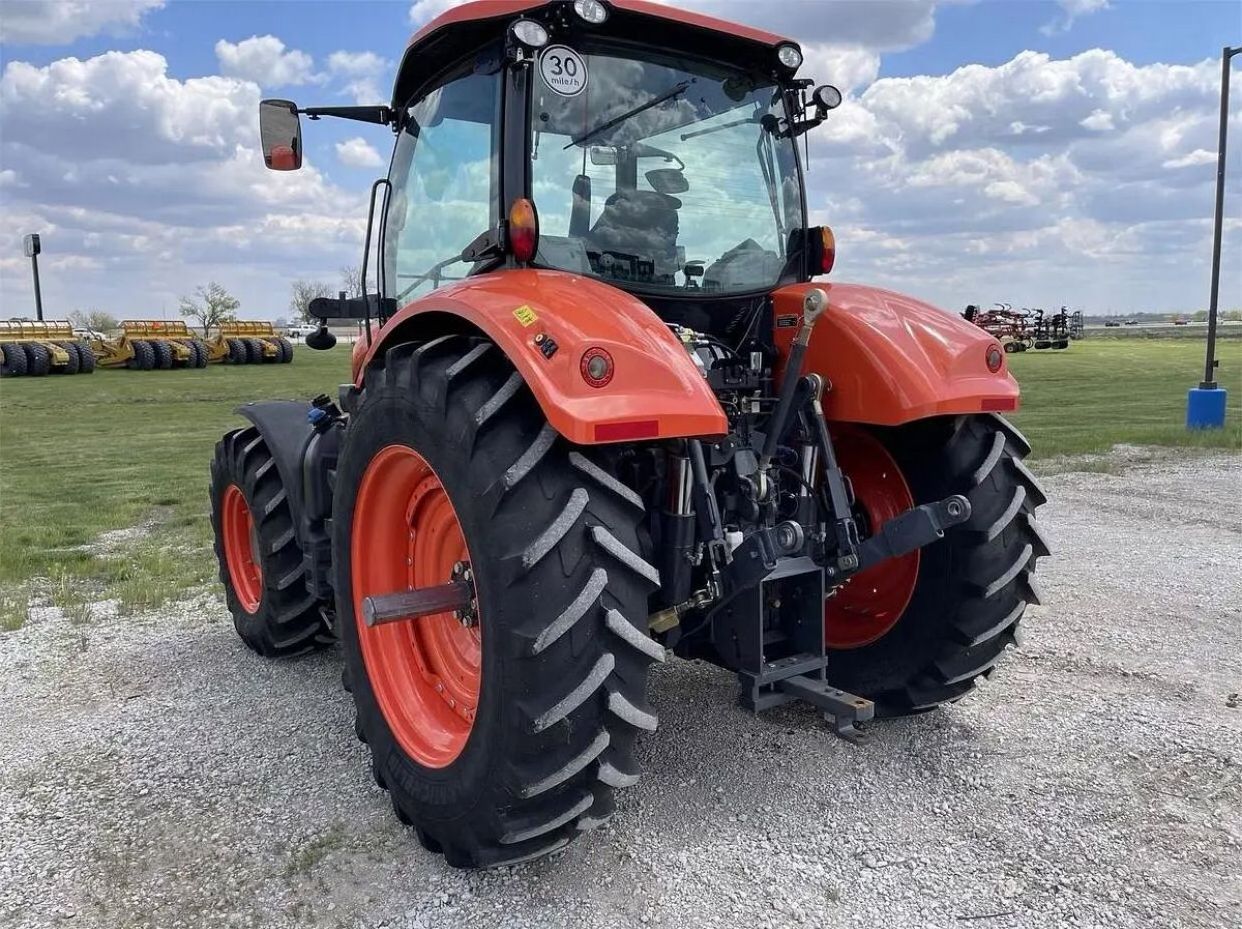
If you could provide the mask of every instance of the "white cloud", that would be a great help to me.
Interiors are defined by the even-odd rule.
[[[0,43],[19,44],[61,45],[103,32],[112,34],[135,29],[147,12],[163,7],[165,0],[5,0],[0,18]]]
[[[20,187],[6,186],[0,222],[0,255],[20,254],[20,235],[33,230],[43,233],[46,253],[78,271],[73,276],[48,274],[44,282],[49,304],[69,310],[79,298],[121,313],[128,312],[135,292],[172,308],[180,293],[199,282],[217,278],[243,297],[243,314],[262,316],[286,303],[283,280],[321,274],[355,259],[364,232],[365,193],[344,191],[330,183],[309,159],[300,172],[269,172],[262,166],[257,129],[258,85],[232,77],[171,78],[162,55],[141,49],[130,53],[111,52],[87,60],[63,59],[42,67],[11,61],[0,76],[0,119],[6,130],[0,145],[0,168],[20,178]],[[18,306],[29,300],[27,276],[0,274],[0,304]]]
[[[327,62],[329,70],[334,73],[357,76],[373,76],[389,66],[388,60],[372,52],[367,51],[359,52],[335,51],[329,55]]]
[[[818,84],[832,84],[845,94],[860,90],[874,82],[878,75],[880,66],[880,57],[878,53],[858,46],[847,46],[820,44],[803,44],[804,63],[798,74],[812,79]]]
[[[1210,229],[1217,94],[1216,63],[1136,65],[1098,48],[1064,60],[1026,51],[995,67],[968,65],[946,75],[879,79],[835,112],[812,139],[808,196],[813,218],[838,226],[840,274],[923,294],[948,306],[985,299],[1074,300],[1101,308],[1173,308],[1186,305],[1186,277],[1205,262]]]
[[[1086,129],[1099,132],[1114,130],[1113,116],[1105,110],[1095,110],[1091,114],[1079,121],[1079,125]]]
[[[354,137],[335,144],[335,149],[338,160],[344,165],[362,168],[380,167],[385,163],[378,152],[371,144],[361,137]]]
[[[1077,19],[1110,8],[1110,0],[1056,0],[1061,8],[1062,14],[1040,27],[1040,32],[1045,35],[1050,36],[1070,30]]]
[[[287,50],[283,42],[274,35],[253,36],[238,43],[221,40],[216,43],[215,52],[223,74],[250,80],[264,87],[276,87],[308,83],[315,79],[312,57],[307,53],[294,49]]]
[[[1218,160],[1218,154],[1204,149],[1197,149],[1180,157],[1164,161],[1161,167],[1173,169],[1216,164]]]
[[[336,51],[329,55],[327,62],[329,72],[335,77],[344,78],[345,82],[341,89],[344,94],[352,98],[358,105],[369,105],[388,101],[389,93],[380,90],[380,78],[392,69],[392,62],[372,52],[358,52]]]

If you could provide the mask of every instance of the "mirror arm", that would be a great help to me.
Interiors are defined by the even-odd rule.
[[[297,113],[307,115],[310,120],[317,120],[324,116],[329,116],[383,125],[387,125],[393,123],[395,119],[395,112],[387,106],[373,106],[310,107],[298,109]]]

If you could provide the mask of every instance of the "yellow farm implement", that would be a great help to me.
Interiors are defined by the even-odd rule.
[[[213,338],[206,343],[209,361],[232,364],[289,363],[293,361],[293,345],[287,338],[278,335],[271,322],[249,321],[232,321],[221,324]]]
[[[89,344],[76,336],[68,321],[34,321],[23,319],[0,320],[0,377],[27,376],[42,376],[51,373],[63,374],[92,373],[96,365],[96,356]]]
[[[202,368],[207,364],[209,352],[207,344],[190,331],[184,321],[144,320],[127,320],[122,322],[120,336],[114,339],[95,339],[92,344],[100,365],[107,367],[125,367],[136,370],[183,368]]]

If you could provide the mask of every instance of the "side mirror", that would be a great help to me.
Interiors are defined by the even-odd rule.
[[[289,100],[269,99],[260,102],[260,134],[265,164],[268,169],[283,171],[297,170],[301,167],[303,154],[300,121],[296,104]]]

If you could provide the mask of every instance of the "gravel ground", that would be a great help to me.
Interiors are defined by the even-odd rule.
[[[1041,514],[1058,554],[1041,568],[1046,605],[1028,614],[1025,644],[1009,656],[989,687],[956,706],[912,720],[876,724],[874,741],[862,749],[834,739],[810,710],[787,709],[756,719],[735,708],[732,677],[711,667],[676,661],[654,670],[652,694],[662,725],[643,747],[645,780],[622,796],[614,823],[544,861],[487,873],[454,872],[397,824],[356,740],[336,652],[284,663],[267,663],[242,648],[218,599],[209,595],[158,616],[69,623],[51,609],[0,641],[0,920],[4,927],[353,926],[434,927],[934,927],[1217,927],[1242,925],[1242,713],[1236,692],[1242,689],[1242,457],[1165,455],[1118,473],[1061,473],[1045,480],[1052,502]]]

